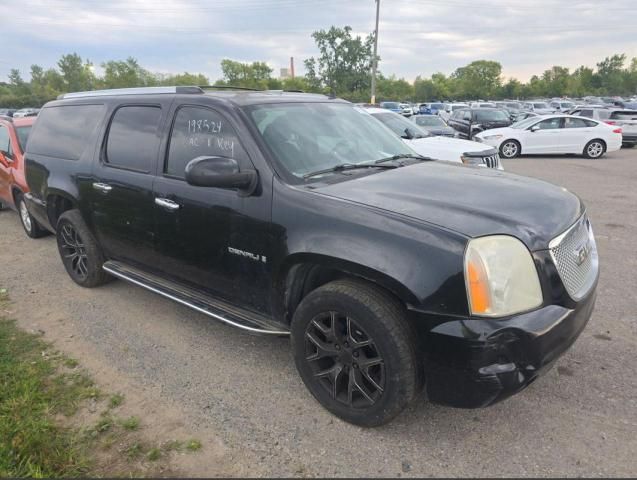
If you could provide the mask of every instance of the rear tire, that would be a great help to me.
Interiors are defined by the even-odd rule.
[[[26,234],[32,239],[40,238],[50,233],[42,227],[40,225],[33,217],[28,210],[25,202],[22,196],[18,195],[16,199],[16,206],[21,223]]]
[[[375,427],[389,422],[414,400],[422,386],[421,362],[418,361],[416,336],[407,320],[404,307],[383,289],[358,280],[340,280],[323,285],[306,296],[295,312],[291,330],[292,348],[296,365],[303,382],[320,404],[333,414],[350,423],[365,427]]]
[[[500,153],[501,157],[508,159],[514,158],[520,155],[521,151],[521,146],[519,142],[515,140],[509,139],[511,140],[506,140],[501,144],[500,149]]]
[[[606,150],[606,146],[603,140],[595,139],[588,142],[584,148],[583,153],[586,158],[595,159],[602,157]]]
[[[61,215],[57,223],[56,234],[59,253],[67,272],[74,282],[83,287],[90,288],[97,287],[113,279],[102,269],[104,258],[100,248],[78,210],[68,210]]]

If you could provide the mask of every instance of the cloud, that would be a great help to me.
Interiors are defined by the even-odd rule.
[[[373,0],[172,0],[112,0],[105,2],[90,0],[1,0],[0,18],[11,19],[3,24],[3,48],[0,54],[0,80],[5,80],[10,68],[18,68],[25,74],[33,62],[51,68],[63,53],[76,52],[98,65],[103,61],[135,56],[145,68],[165,72],[202,72],[214,80],[220,76],[219,62],[223,58],[250,61],[267,61],[276,73],[294,55],[298,72],[303,73],[303,59],[318,54],[310,34],[317,29],[349,25],[362,36],[374,29],[375,4]],[[637,42],[633,41],[637,15],[633,0],[608,0],[602,3],[595,0],[535,0],[531,2],[504,0],[382,0],[379,42],[380,68],[382,72],[413,80],[418,75],[428,76],[436,72],[449,73],[472,60],[487,59],[501,62],[506,75],[526,79],[556,64],[574,68],[581,64],[591,65],[616,52],[637,57]]]

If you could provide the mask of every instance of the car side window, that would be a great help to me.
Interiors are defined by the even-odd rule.
[[[566,117],[564,120],[564,128],[585,128],[588,126],[585,120],[576,118],[570,118]]]
[[[593,111],[589,109],[590,110],[581,110],[581,112],[579,113],[574,113],[574,114],[586,117],[592,118],[593,116]]]
[[[105,159],[106,165],[147,173],[151,172],[153,165],[157,158],[160,140],[158,133],[161,116],[161,108],[157,106],[123,106],[116,110],[111,122],[106,143]]]
[[[10,157],[10,139],[8,129],[5,127],[0,125],[0,151],[6,155]]]
[[[560,128],[561,121],[561,117],[555,117],[557,118],[553,118],[545,120],[544,120],[536,124],[539,128],[541,130],[559,129]]]
[[[592,120],[581,120],[585,123],[586,127],[594,127],[598,125],[598,123]]]
[[[180,108],[177,112],[173,123],[168,154],[164,170],[166,175],[184,179],[186,165],[192,160],[198,157],[227,157],[236,159],[240,165],[245,164],[249,161],[246,153],[238,138],[236,131],[224,116],[214,110],[207,108],[187,106]]]
[[[463,119],[466,120],[470,121],[472,117],[472,114],[470,110],[467,110],[463,112]]]

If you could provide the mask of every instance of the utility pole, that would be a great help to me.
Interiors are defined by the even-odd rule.
[[[372,68],[371,91],[371,103],[374,104],[376,103],[376,82],[377,60],[378,35],[379,27],[379,18],[380,0],[375,0],[376,4],[376,17],[374,38],[373,59]]]

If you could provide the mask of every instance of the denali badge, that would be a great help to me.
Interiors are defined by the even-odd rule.
[[[245,257],[255,261],[260,261],[266,264],[267,260],[266,256],[256,254],[231,247],[228,247],[228,249],[229,253]]]
[[[590,246],[590,242],[587,241],[586,243],[574,251],[575,256],[577,265],[580,266],[585,262],[588,257],[589,256],[591,247]]]

